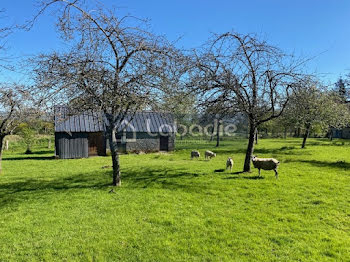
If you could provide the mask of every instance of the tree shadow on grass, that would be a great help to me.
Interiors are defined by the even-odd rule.
[[[244,179],[253,180],[259,180],[266,179],[262,176],[243,176]]]
[[[54,156],[35,156],[35,154],[31,155],[22,155],[18,157],[19,156],[13,157],[4,157],[3,160],[5,161],[9,161],[26,160],[56,160],[56,157]]]
[[[298,147],[290,146],[283,146],[283,147],[272,149],[262,148],[258,148],[254,150],[254,154],[257,155],[261,154],[268,155],[311,155],[311,153],[303,151],[297,150],[295,149],[299,149]]]
[[[0,209],[6,206],[16,204],[27,201],[32,201],[45,199],[52,194],[66,194],[66,198],[70,196],[69,191],[79,192],[86,189],[91,190],[103,190],[107,193],[112,180],[112,170],[102,170],[98,167],[94,172],[80,173],[73,174],[68,176],[63,174],[52,177],[46,175],[35,179],[31,178],[16,178],[16,180],[0,181]],[[122,169],[122,179],[124,187],[128,189],[147,188],[151,188],[171,190],[179,190],[192,193],[200,193],[208,190],[212,187],[210,183],[206,183],[206,179],[196,179],[208,174],[179,168],[172,168],[161,166],[155,166],[153,167],[135,167]],[[246,179],[262,179],[264,178],[253,176],[242,176]],[[236,172],[231,175],[238,175],[242,172]],[[51,159],[49,157],[44,159]]]
[[[225,171],[225,174],[232,175],[238,175],[246,172],[241,171],[231,172],[229,170],[225,169],[217,169],[213,171],[216,173],[224,173]]]
[[[111,185],[111,177],[107,176],[105,172],[90,172],[92,173],[76,174],[71,176],[59,177],[52,179],[47,178],[49,177],[34,179],[33,178],[0,183],[0,209],[9,204],[14,204],[26,201],[39,199],[43,199],[53,192],[56,193],[62,193],[74,190],[91,189],[95,190],[106,189]]]
[[[350,169],[350,163],[349,163],[345,161],[338,161],[334,162],[328,161],[310,160],[291,160],[291,159],[287,161],[290,162],[296,162],[310,164],[317,167],[325,167],[339,169]]]
[[[232,179],[236,179],[241,178],[251,180],[260,180],[265,178],[262,176],[252,176],[242,175],[242,176],[239,174],[244,174],[246,172],[237,172],[232,174],[238,174],[237,176],[231,176],[223,178],[223,179],[227,180]]]
[[[31,178],[17,178],[14,180],[0,181],[0,209],[10,204],[14,204],[32,200],[44,199],[53,193],[64,194],[70,191],[80,191],[85,189],[96,190],[105,190],[107,194],[112,181],[112,170],[101,170],[99,167],[95,172],[78,173],[67,176],[63,174],[52,177],[45,175],[41,177]],[[125,188],[133,189],[138,188],[162,188],[170,190],[180,190],[190,192],[201,192],[207,188],[207,184],[199,183],[193,179],[205,174],[201,174],[194,172],[190,172],[186,170],[166,168],[159,166],[150,168],[144,167],[136,168],[122,169],[122,181]]]
[[[35,155],[39,155],[48,154],[54,155],[55,152],[51,149],[47,149],[45,150],[41,150],[39,151],[33,150],[33,154]]]
[[[190,172],[186,170],[164,168],[160,167],[156,167],[154,168],[136,168],[125,170],[122,175],[122,179],[130,184],[134,188],[150,188],[154,187],[159,188],[159,187],[172,190],[181,190],[189,192],[199,192],[207,187],[200,184],[189,182],[189,180],[203,175],[195,172]]]
[[[193,172],[186,170],[165,168],[161,167],[154,168],[135,168],[124,171],[122,175],[122,180],[127,181],[134,188],[161,188],[173,190],[180,190],[188,192],[195,192],[199,193],[210,188],[209,184],[202,183],[203,179],[199,184],[194,178],[207,175],[206,173],[199,173]],[[229,170],[226,174],[225,169],[216,169],[213,173],[219,173],[223,175],[230,175],[222,179],[235,179],[240,178],[250,180],[260,180],[265,179],[264,176],[253,176],[246,172],[240,171],[229,173]]]
[[[105,187],[112,183],[106,183],[105,179],[106,175],[93,173],[89,174],[85,173],[86,174],[77,174],[73,176],[59,178],[50,180],[44,179],[27,179],[20,181],[5,183],[0,183],[0,192],[14,193],[28,191],[53,190],[65,190],[74,189],[95,188],[97,189]]]

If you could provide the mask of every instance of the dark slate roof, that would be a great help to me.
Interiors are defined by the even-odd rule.
[[[105,120],[101,113],[84,112],[78,115],[72,115],[65,108],[55,107],[55,132],[66,132],[70,133],[77,132],[98,132],[105,131]],[[148,132],[157,133],[161,131],[165,133],[170,133],[177,129],[176,128],[172,114],[168,113],[154,112],[145,111],[141,112],[138,112],[133,115],[128,115],[123,122],[118,131],[123,131],[124,129],[128,132]]]

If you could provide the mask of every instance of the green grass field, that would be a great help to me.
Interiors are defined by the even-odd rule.
[[[110,165],[110,157],[100,157],[78,160],[56,160],[52,158],[53,153],[43,147],[35,147],[33,156],[24,155],[21,149],[5,153],[3,163],[4,171],[0,178],[0,261],[350,261],[350,141],[310,140],[305,150],[300,149],[300,139],[265,139],[260,141],[255,153],[260,157],[274,157],[280,160],[279,179],[275,179],[273,171],[262,171],[262,179],[257,176],[258,172],[237,174],[242,170],[246,140],[227,141],[217,150],[213,144],[195,144],[190,142],[179,144],[176,153],[166,154],[121,155],[122,171],[122,188],[115,188],[115,193],[110,193],[111,169],[101,169],[102,166]],[[211,161],[189,159],[191,149],[199,149],[203,154],[205,149],[211,149],[219,154]],[[233,156],[235,163],[233,172],[221,172],[228,156]]]

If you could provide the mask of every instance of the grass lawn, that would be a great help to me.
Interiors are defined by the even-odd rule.
[[[214,143],[197,145],[189,143],[179,144],[176,152],[169,154],[121,155],[122,171],[122,187],[115,189],[115,193],[110,193],[111,169],[101,169],[102,166],[110,165],[110,157],[100,157],[78,160],[56,160],[51,157],[53,153],[45,148],[35,148],[36,154],[27,156],[20,149],[5,153],[3,164],[4,171],[0,178],[0,261],[192,261],[350,261],[350,141],[333,141],[310,139],[306,149],[300,149],[301,139],[266,139],[260,140],[255,153],[260,157],[275,157],[280,161],[279,180],[275,179],[273,171],[262,171],[262,179],[257,176],[257,170],[246,174],[236,174],[242,170],[246,140],[226,141],[219,149],[214,148]],[[204,149],[211,149],[219,154],[211,161],[189,159],[191,149],[199,149],[204,157]],[[233,156],[235,163],[233,172],[218,172],[225,168],[227,156]]]

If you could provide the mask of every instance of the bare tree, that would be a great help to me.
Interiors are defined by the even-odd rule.
[[[66,104],[77,112],[90,111],[101,112],[105,119],[107,136],[109,141],[113,165],[113,185],[121,185],[120,165],[116,137],[116,132],[122,128],[123,121],[134,114],[138,110],[150,108],[150,103],[156,99],[160,92],[158,84],[162,82],[167,75],[165,68],[175,52],[163,38],[155,36],[147,31],[147,25],[146,21],[129,16],[118,18],[113,10],[107,10],[99,5],[90,10],[84,5],[84,1],[76,0],[55,0],[43,2],[43,8],[39,13],[56,4],[61,12],[58,18],[58,27],[64,39],[70,43],[70,49],[64,53],[55,53],[38,56],[37,65],[35,70],[37,83],[46,94],[62,104]]]
[[[27,109],[31,106],[32,98],[30,88],[13,84],[1,83],[0,86],[0,174],[2,171],[2,160],[4,141],[6,136],[11,134],[23,119],[28,119],[29,113],[32,113],[32,111]],[[4,26],[0,28],[0,69],[12,69],[10,63],[10,59],[5,54],[6,48],[6,40],[9,34],[11,34],[14,28],[10,26]],[[2,9],[0,12],[0,20],[4,20],[5,11]]]
[[[7,25],[3,25],[5,26],[0,27],[0,69],[12,69],[9,62],[9,57],[5,55],[5,51],[7,50],[6,41],[7,37],[11,34],[13,30],[13,26]],[[0,21],[2,21],[6,19],[5,15],[5,11],[4,9],[0,9]]]
[[[244,172],[250,171],[252,154],[254,149],[254,140],[257,127],[264,123],[280,116],[283,112],[287,104],[292,87],[299,74],[297,70],[301,65],[300,61],[296,62],[292,57],[285,54],[277,48],[270,45],[252,35],[241,35],[233,32],[220,35],[215,35],[213,40],[208,43],[200,54],[194,54],[196,67],[191,74],[192,78],[192,85],[202,91],[204,100],[210,100],[214,103],[221,100],[229,104],[233,108],[245,114],[249,121],[249,140],[247,148],[244,166]]]
[[[6,136],[11,134],[20,123],[25,120],[28,120],[29,117],[33,116],[35,111],[30,109],[32,104],[31,94],[28,88],[22,86],[10,85],[5,85],[3,84],[0,88],[0,173],[2,170],[2,166],[1,164],[2,160],[3,146],[4,140]]]
[[[224,125],[224,120],[232,118],[231,119],[235,117],[237,113],[234,108],[232,108],[230,104],[226,101],[223,99],[215,99],[214,101],[210,99],[205,99],[203,102],[202,100],[200,104],[204,109],[204,110],[201,122],[206,123],[213,123],[212,126],[210,142],[211,141],[213,140],[213,136],[216,135],[216,147],[220,147],[220,142],[221,126]]]

